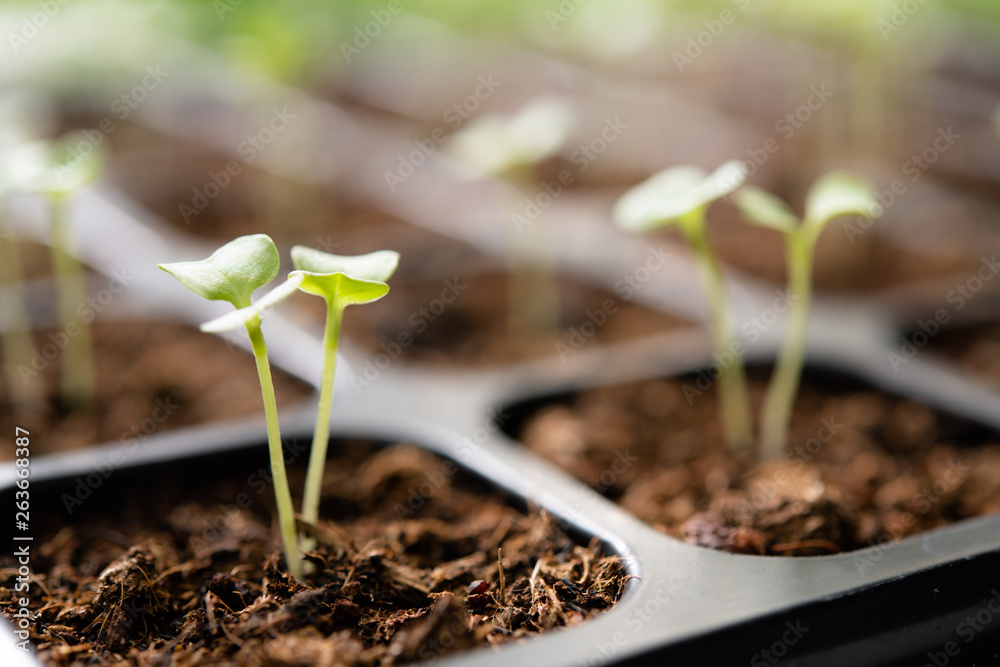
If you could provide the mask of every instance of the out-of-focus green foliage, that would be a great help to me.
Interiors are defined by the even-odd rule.
[[[287,0],[281,3],[265,0],[74,0],[53,10],[58,15],[45,17],[46,52],[29,42],[8,64],[61,63],[67,79],[101,74],[142,61],[148,63],[162,42],[156,35],[168,35],[212,49],[238,65],[309,88],[312,83],[324,81],[355,64],[346,52],[371,40],[386,48],[398,27],[391,24],[419,17],[480,39],[507,42],[590,60],[626,60],[645,48],[665,47],[671,38],[683,40],[729,11],[735,18],[734,23],[780,34],[833,43],[853,51],[890,44],[896,49],[920,48],[915,25],[940,33],[944,39],[957,39],[956,23],[989,35],[1000,31],[1000,4],[994,0],[839,0],[828,2],[802,2],[798,0],[336,0]],[[36,0],[9,0],[0,6],[0,25],[7,36],[42,9]],[[897,39],[890,27],[894,17],[905,19],[907,39]],[[428,38],[427,48],[434,48],[434,38]],[[947,13],[947,23],[935,19]],[[8,72],[0,62],[0,77]]]
[[[1000,29],[1000,4],[994,0],[941,0],[942,5],[969,19],[970,23],[980,23],[984,21],[990,23],[993,29]]]

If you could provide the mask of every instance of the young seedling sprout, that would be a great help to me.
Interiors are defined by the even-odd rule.
[[[858,177],[848,172],[830,172],[816,181],[807,195],[805,217],[800,221],[780,199],[759,188],[746,187],[736,194],[736,203],[747,218],[755,224],[780,231],[785,236],[790,306],[785,341],[767,391],[761,417],[761,457],[766,460],[779,458],[784,452],[790,419],[803,365],[811,295],[811,280],[815,245],[826,224],[841,215],[871,215],[879,211],[873,188]]]
[[[31,357],[32,343],[30,332],[30,319],[22,282],[22,275],[19,252],[14,234],[6,223],[5,211],[0,208],[0,285],[3,289],[3,300],[0,310],[3,316],[2,347],[6,380],[12,401],[18,403],[30,403],[40,396],[39,383],[26,382],[20,375],[19,368]],[[11,153],[16,152],[16,147],[1,141],[4,153],[0,158],[0,207],[2,207],[14,181],[13,171],[17,169],[17,161],[9,159]]]
[[[279,271],[279,254],[272,240],[267,235],[258,234],[240,237],[222,246],[205,260],[158,265],[192,291],[206,299],[229,301],[238,310],[201,325],[202,331],[221,332],[244,325],[249,337],[257,367],[265,412],[271,468],[280,528],[284,545],[288,570],[296,580],[303,581],[302,559],[296,541],[296,525],[291,495],[286,473],[275,397],[265,341],[260,326],[264,311],[294,293],[304,276],[291,277],[255,302],[250,301],[253,292],[272,281]]]
[[[733,363],[718,370],[719,399],[725,439],[733,450],[743,449],[753,443],[745,371],[737,343],[722,271],[719,262],[708,241],[706,226],[706,211],[711,203],[734,192],[743,182],[745,177],[741,164],[736,160],[724,164],[710,175],[695,167],[683,166],[661,171],[628,192],[616,203],[613,214],[616,224],[629,231],[640,232],[677,225],[693,250],[705,285],[714,347],[721,357],[732,357]]]
[[[103,156],[96,147],[84,156],[70,148],[88,140],[79,133],[71,133],[50,144],[43,142],[22,147],[17,153],[19,165],[15,188],[44,195],[48,199],[50,210],[50,233],[60,324],[68,334],[74,331],[64,352],[62,371],[62,394],[68,406],[75,406],[87,402],[94,394],[95,378],[92,351],[92,337],[89,324],[77,316],[76,308],[86,300],[86,285],[82,268],[76,257],[69,217],[69,204],[73,195],[92,183],[99,177],[103,166]]]
[[[304,493],[302,515],[305,522],[315,523],[318,519],[321,485],[326,458],[338,344],[344,310],[348,306],[369,303],[381,298],[390,290],[386,282],[396,270],[400,255],[395,251],[385,250],[358,256],[339,256],[302,246],[294,246],[291,251],[293,263],[297,270],[289,274],[289,279],[296,281],[300,290],[325,299],[327,308],[323,345],[323,359],[319,403]]]
[[[506,181],[517,194],[508,241],[508,264],[511,268],[511,285],[509,297],[509,313],[511,328],[534,333],[556,329],[558,314],[558,295],[546,251],[545,227],[527,212],[541,194],[535,168],[542,161],[556,154],[564,147],[577,123],[576,113],[567,102],[554,98],[539,98],[527,105],[510,118],[495,114],[485,116],[468,125],[455,135],[450,151],[452,155],[481,171]],[[519,213],[522,208],[527,215]]]

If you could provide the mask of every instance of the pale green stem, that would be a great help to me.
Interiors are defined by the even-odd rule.
[[[510,271],[508,297],[508,317],[509,327],[512,332],[536,336],[542,336],[557,329],[559,318],[559,302],[557,286],[548,253],[548,235],[543,211],[533,221],[524,216],[530,223],[517,228],[512,221],[508,230],[509,243],[508,264]],[[510,171],[508,179],[519,196],[511,210],[511,214],[516,213],[522,215],[527,205],[525,199],[535,202],[540,191],[532,167],[526,166]]]
[[[284,545],[289,573],[298,581],[303,582],[302,560],[296,540],[296,528],[294,510],[285,465],[275,396],[266,347],[259,320],[246,323],[246,329],[250,339],[258,371],[265,412],[271,468],[280,528]]]
[[[854,158],[876,160],[887,154],[884,149],[886,144],[886,127],[893,124],[886,123],[885,73],[887,65],[885,54],[878,51],[878,45],[870,40],[861,39],[853,47],[855,81],[851,113],[851,130]]]
[[[316,523],[318,519],[323,474],[325,468],[329,435],[337,352],[343,314],[343,309],[336,306],[332,301],[328,301],[328,307],[323,344],[323,365],[318,408],[304,494],[302,516],[307,523]]]
[[[761,460],[775,460],[781,457],[785,450],[791,416],[803,366],[811,296],[812,257],[815,240],[808,231],[798,230],[786,235],[790,308],[785,339],[774,374],[769,384],[762,412],[761,435]]]
[[[86,402],[94,396],[96,384],[92,353],[92,339],[89,324],[82,318],[77,317],[77,307],[86,301],[85,275],[74,253],[68,218],[69,205],[68,194],[50,194],[51,217],[50,226],[54,275],[56,284],[60,326],[68,338],[66,347],[63,352],[62,379],[62,393],[69,406],[78,405]]]
[[[705,223],[705,208],[692,213],[682,222],[681,227],[694,252],[706,288],[714,349],[721,356],[717,361],[719,368],[719,401],[725,440],[732,450],[741,450],[752,445],[752,432],[749,405],[749,398],[741,347],[737,343],[722,271],[719,262],[708,241]]]
[[[0,284],[5,290],[3,306],[4,327],[2,336],[4,368],[11,401],[17,403],[27,403],[40,398],[40,383],[21,378],[19,368],[22,364],[29,364],[32,351],[32,342],[30,332],[30,320],[21,277],[20,259],[13,234],[9,234],[6,238],[0,239]]]
[[[828,165],[844,159],[844,152],[850,148],[843,139],[843,127],[851,122],[851,110],[839,104],[835,103],[816,110],[815,114],[819,127],[818,138],[815,145],[811,141],[799,142],[788,142],[793,146],[798,144],[799,155],[797,160],[793,157],[790,164],[810,164],[817,170],[826,169]],[[821,56],[819,64],[819,74],[823,82],[830,81],[835,88],[842,79],[840,72],[842,60],[837,53],[827,52]],[[817,78],[817,72],[810,67],[805,70],[805,78],[799,81],[805,85],[794,87],[794,102],[790,100],[787,109],[796,109],[801,102],[802,90],[806,90]]]

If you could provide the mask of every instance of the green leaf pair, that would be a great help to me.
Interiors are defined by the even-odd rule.
[[[745,173],[740,161],[734,160],[724,164],[710,175],[697,167],[683,166],[663,170],[627,192],[616,203],[613,216],[617,225],[628,231],[640,232],[681,223],[716,200],[734,193],[737,205],[751,223],[785,232],[792,232],[799,226],[800,220],[783,201],[763,189],[744,185]],[[857,175],[846,171],[834,171],[826,174],[816,181],[807,195],[806,210],[801,226],[820,230],[832,219],[846,215],[877,215],[879,211],[872,187]]]
[[[555,154],[564,147],[578,122],[577,115],[573,108],[567,101],[553,97],[543,97],[532,101],[511,117],[493,114],[481,117],[455,134],[449,149],[452,155],[484,172],[498,176],[533,165]]]
[[[221,247],[205,260],[159,265],[162,269],[173,275],[192,291],[206,299],[227,301],[233,304],[238,310],[200,325],[203,331],[220,332],[232,329],[258,318],[268,309],[287,298],[297,289],[326,299],[341,309],[378,300],[390,290],[386,283],[398,264],[399,254],[393,251],[379,251],[359,256],[339,256],[302,246],[294,246],[291,253],[296,270],[289,273],[286,281],[252,303],[251,295],[276,277],[281,266],[277,248],[268,235],[256,234],[237,238]]]
[[[807,195],[805,215],[802,222],[781,199],[762,189],[750,186],[745,187],[736,194],[736,203],[748,221],[754,224],[790,234],[800,227],[812,234],[818,235],[829,221],[841,216],[852,215],[870,215],[874,218],[880,211],[871,186],[853,173],[844,171],[834,171],[826,174],[815,182]]]

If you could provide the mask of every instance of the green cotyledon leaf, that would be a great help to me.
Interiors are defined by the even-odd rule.
[[[373,302],[383,297],[389,291],[389,287],[386,283],[379,281],[358,279],[341,272],[319,274],[306,271],[294,271],[289,274],[289,280],[300,279],[299,289],[307,293],[323,297],[336,308],[341,310],[350,305],[358,305]]]
[[[205,260],[162,264],[157,266],[175,277],[193,292],[209,300],[224,300],[230,302],[239,310],[251,306],[252,293],[275,278],[280,268],[280,259],[278,251],[270,237],[261,233],[240,237],[222,246]]]
[[[385,282],[391,277],[397,268],[400,256],[396,251],[383,250],[356,256],[341,256],[302,246],[294,246],[291,251],[293,263],[297,270],[318,274],[342,273],[360,280]]]
[[[834,218],[845,215],[876,215],[879,210],[874,188],[862,178],[850,172],[842,171],[834,171],[826,174],[818,179],[810,189],[807,196],[805,224],[821,228]]]
[[[251,305],[226,314],[201,325],[200,330],[207,332],[217,333],[230,330],[249,323],[256,319],[262,318],[266,311],[290,296],[299,288],[303,277],[289,275],[288,279],[264,295]]]
[[[736,205],[747,219],[754,224],[784,232],[793,232],[798,226],[798,219],[785,203],[777,197],[762,189],[750,186],[746,186],[736,193],[735,198]]]
[[[0,170],[8,173],[3,179],[10,190],[35,193],[51,196],[71,194],[95,182],[103,170],[105,152],[82,132],[71,132],[51,141],[22,142],[6,147]]]
[[[690,214],[716,200],[731,194],[745,181],[745,174],[742,164],[737,159],[724,164],[711,174],[692,166],[680,166],[661,171],[625,193],[617,202],[613,211],[613,219],[618,226],[628,231],[640,232],[677,223]]]

